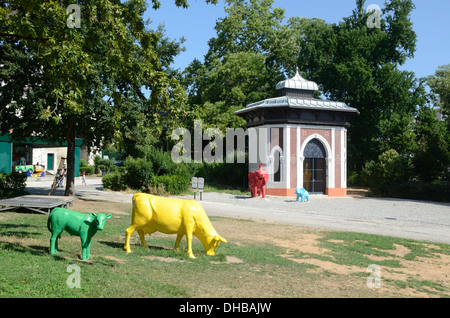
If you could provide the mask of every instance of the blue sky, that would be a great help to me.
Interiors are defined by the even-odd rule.
[[[161,8],[157,10],[148,9],[146,15],[153,21],[152,28],[156,28],[158,24],[165,23],[166,37],[177,39],[183,36],[186,38],[185,46],[187,50],[176,57],[173,67],[183,69],[195,58],[202,60],[208,49],[207,41],[215,35],[214,27],[218,18],[225,17],[223,0],[216,5],[206,4],[204,0],[189,0],[189,9],[175,7],[174,0],[161,0]],[[401,68],[402,69],[415,72],[417,77],[427,76],[433,74],[439,65],[450,64],[450,0],[413,0],[417,8],[410,14],[414,29],[418,37],[414,58],[407,61]],[[285,8],[285,17],[299,16],[310,18],[315,17],[323,19],[328,23],[335,23],[341,21],[343,17],[350,16],[352,11],[356,6],[354,0],[275,0],[273,7]],[[376,4],[383,8],[384,0],[367,0],[365,5]]]

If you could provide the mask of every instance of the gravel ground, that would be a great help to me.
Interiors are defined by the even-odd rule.
[[[280,197],[254,198],[243,195],[234,195],[222,193],[203,193],[201,202],[208,215],[264,221],[305,226],[332,230],[349,231],[386,235],[450,244],[450,204],[398,199],[384,199],[359,197],[331,198],[319,195],[310,195],[310,202],[298,202],[293,198]],[[100,178],[87,178],[87,186],[81,186],[81,180],[76,180],[76,196],[83,199],[102,200],[131,203],[132,194],[103,191]],[[51,180],[31,181],[27,183],[27,190],[34,194],[48,194],[51,184]],[[63,195],[63,189],[58,189],[55,195]],[[187,195],[179,198],[193,199],[193,195]]]

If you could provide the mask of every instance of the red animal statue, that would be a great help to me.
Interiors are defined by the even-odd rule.
[[[258,190],[260,190],[260,194],[264,199],[266,196],[266,185],[269,179],[268,172],[262,169],[263,165],[261,163],[257,171],[252,171],[248,173],[249,186],[251,193],[252,197],[256,197],[258,194]]]

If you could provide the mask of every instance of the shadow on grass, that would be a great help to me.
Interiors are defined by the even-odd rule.
[[[124,244],[124,242],[119,242],[103,241],[99,241],[97,242],[106,245],[110,247],[119,249],[123,250]],[[148,249],[155,250],[170,250],[170,249],[159,246],[155,246],[147,245]],[[139,243],[135,243],[134,246],[138,247],[142,247],[143,246]],[[131,244],[132,246],[133,246],[133,244]]]
[[[48,247],[40,246],[28,246],[22,245],[18,243],[14,243],[10,242],[0,241],[0,249],[10,251],[22,253],[28,253],[32,255],[39,256],[43,256],[48,254]]]

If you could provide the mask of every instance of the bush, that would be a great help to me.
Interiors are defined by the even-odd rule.
[[[364,183],[368,185],[371,191],[375,195],[407,199],[432,201],[449,202],[450,198],[450,182],[443,181],[425,182],[416,180],[412,180],[413,172],[413,168],[410,160],[399,155],[396,151],[391,149],[380,155],[377,162],[371,161],[366,164],[360,175]]]
[[[125,173],[126,171],[126,170],[125,166],[112,165],[110,168],[110,172],[112,173],[116,172]]]
[[[94,173],[98,173],[101,171],[103,172],[108,171],[113,164],[113,160],[109,159],[104,159],[102,158],[98,155],[97,154],[94,158]]]
[[[26,174],[18,174],[14,173],[10,174],[6,174],[0,173],[0,197],[12,197],[17,195],[21,195],[25,194],[26,182],[27,178]]]
[[[25,190],[27,177],[26,174],[4,174],[0,173],[0,189],[4,189],[21,191]]]
[[[95,168],[92,166],[88,165],[84,159],[80,159],[80,173],[81,175],[84,171],[86,175],[89,175],[94,174]]]
[[[145,158],[137,158],[127,157],[124,162],[126,172],[124,175],[124,181],[130,188],[134,189],[138,189],[138,190],[147,188],[149,184],[151,178],[153,174],[153,164]]]
[[[203,177],[205,180],[205,182],[218,184],[224,186],[228,186],[232,188],[245,188],[249,185],[247,184],[248,168],[248,164],[232,163],[223,163],[203,163],[195,164],[195,175]]]
[[[102,177],[102,181],[104,188],[109,189],[114,191],[118,191],[123,190],[127,188],[126,184],[124,182],[124,178],[122,174],[120,173],[112,173],[106,175]]]
[[[94,174],[95,168],[92,166],[87,165],[85,166],[80,166],[80,173],[81,175],[84,171],[86,175],[90,175]]]
[[[181,194],[187,191],[189,186],[190,178],[182,175],[171,175],[162,175],[158,176],[154,175],[151,178],[150,182],[150,186],[148,189],[150,193],[158,195],[165,194]]]
[[[349,171],[349,174],[347,180],[347,186],[364,186],[366,185],[364,180],[363,180],[362,176],[355,171]]]
[[[362,171],[361,176],[362,180],[367,184],[372,192],[377,195],[389,195],[389,189],[396,185],[404,183],[410,180],[412,175],[412,166],[409,160],[401,156],[394,150],[390,149],[380,155],[377,162],[371,161],[367,163]]]
[[[174,163],[169,152],[165,152],[152,146],[146,146],[141,149],[141,157],[137,158],[127,157],[124,162],[124,166],[117,169],[111,167],[112,174],[118,175],[122,175],[122,180],[112,179],[107,179],[105,187],[109,186],[109,183],[115,182],[121,184],[121,188],[128,187],[132,189],[148,192],[159,195],[166,194],[181,194],[189,189],[190,182],[192,176],[203,177],[207,183],[211,183],[228,186],[235,188],[245,188],[247,185],[247,180],[248,168],[247,164],[229,163],[202,163],[196,164]],[[96,163],[100,163],[100,158],[98,158]]]
[[[391,197],[416,200],[434,201],[443,202],[450,202],[450,183],[448,182],[437,181],[433,182],[410,181],[403,183],[389,186],[387,195]]]
[[[190,179],[192,173],[189,167],[185,164],[177,164],[173,162],[170,153],[163,152],[162,150],[152,147],[147,147],[145,156],[141,158],[134,158],[130,156],[125,159],[124,164],[124,170],[126,171],[124,175],[124,183],[130,188],[158,194],[180,194],[188,190]]]
[[[156,148],[150,148],[145,157],[148,161],[152,163],[152,167],[155,175],[161,176],[162,175],[171,174],[180,169],[184,165],[180,163],[180,164],[175,163],[172,159],[170,153],[168,153]]]

